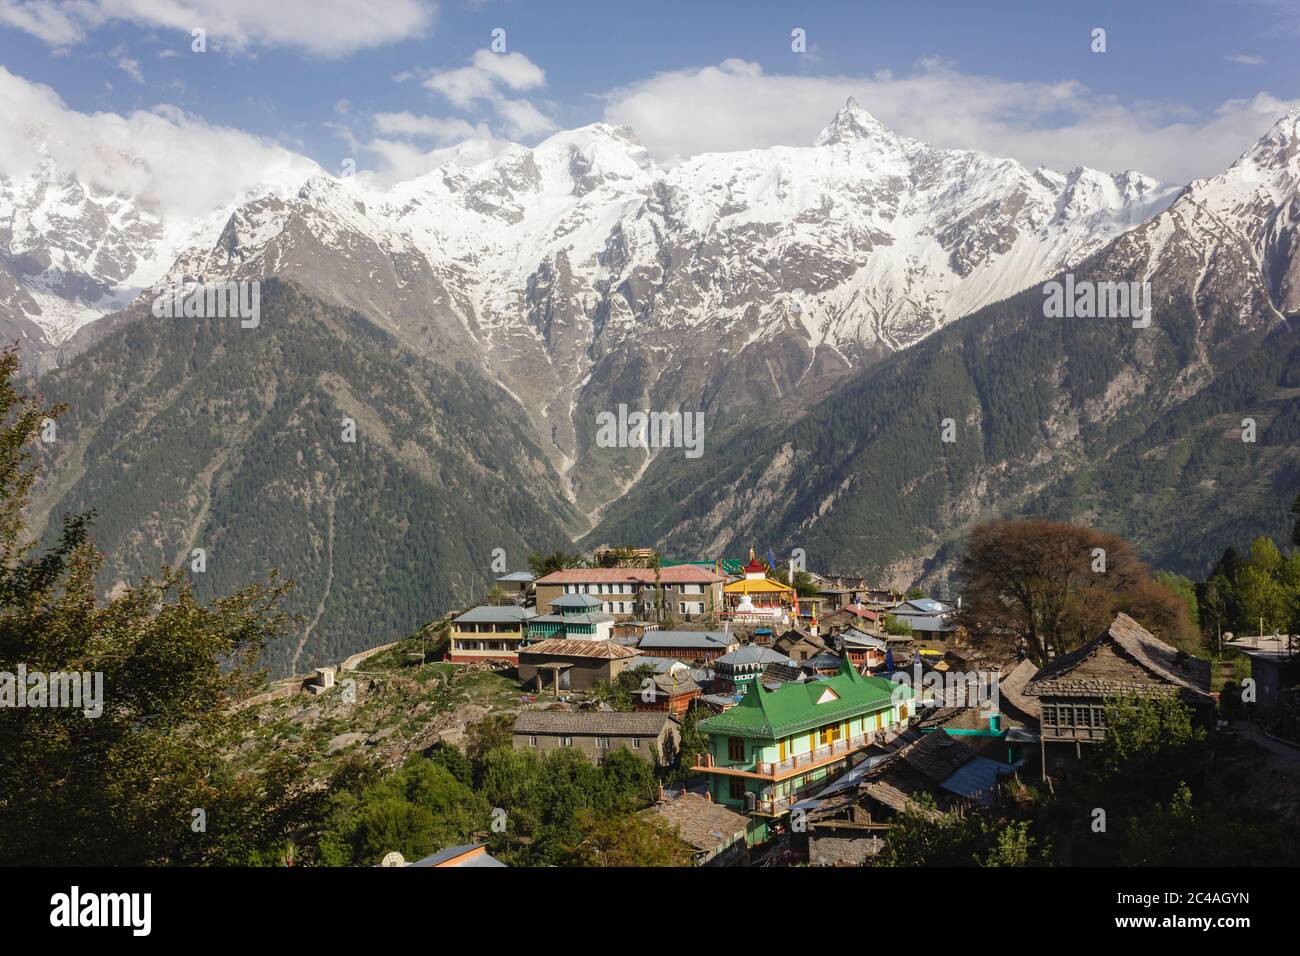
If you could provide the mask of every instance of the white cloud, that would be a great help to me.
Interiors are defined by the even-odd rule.
[[[0,0],[0,22],[31,34],[52,45],[68,45],[81,41],[88,33],[112,21],[123,21],[146,27],[179,30],[188,35],[194,28],[206,29],[209,41],[219,41],[234,49],[262,47],[291,47],[322,56],[340,56],[357,50],[425,34],[433,22],[437,6],[430,0],[291,0],[51,0]]]
[[[473,125],[461,118],[442,118],[427,116],[418,116],[408,112],[380,113],[374,116],[375,130],[381,134],[412,138],[427,138],[442,142],[453,142],[472,138],[483,135],[484,129]]]
[[[131,58],[125,45],[119,45],[110,52],[110,56],[114,59],[114,65],[125,72],[138,83],[144,83],[143,74],[138,60]]]
[[[883,72],[861,76],[805,76],[766,74],[758,64],[732,59],[715,66],[662,73],[606,94],[605,119],[632,127],[657,160],[669,162],[703,152],[810,143],[849,96],[901,134],[943,146],[974,149],[1017,159],[1026,165],[1069,169],[1081,164],[1104,170],[1134,169],[1167,181],[1183,182],[1220,171],[1266,131],[1275,118],[1300,101],[1282,101],[1262,92],[1249,99],[1229,101],[1207,115],[1176,104],[1124,103],[1074,82],[1016,82],[962,73],[950,65],[931,60],[922,62],[907,76]]]
[[[434,71],[424,76],[422,86],[444,97],[456,108],[469,110],[486,101],[495,112],[501,123],[502,132],[508,137],[525,138],[550,132],[556,129],[556,124],[527,99],[508,97],[507,91],[520,91],[539,88],[545,85],[545,74],[543,69],[519,52],[500,54],[481,48],[474,55],[470,66],[447,70]],[[394,76],[395,81],[403,82],[414,77],[410,70]]]
[[[423,81],[425,87],[444,96],[457,108],[467,109],[480,99],[494,99],[499,96],[498,87],[504,86],[512,90],[522,90],[543,86],[545,81],[544,71],[521,53],[515,52],[499,54],[481,48],[475,53],[471,66],[455,69],[434,72]]]
[[[408,142],[379,138],[373,139],[363,147],[364,151],[377,159],[373,169],[369,168],[357,174],[369,183],[380,188],[412,179],[449,164],[471,164],[491,158],[510,146],[509,142],[493,137],[485,127],[478,127],[474,138],[453,146],[428,150],[424,150]]]
[[[496,102],[496,110],[503,122],[506,135],[513,138],[523,139],[551,132],[557,128],[556,124],[548,117],[543,114],[527,100],[503,100]]]
[[[1233,54],[1224,56],[1225,61],[1243,65],[1248,65],[1253,66],[1266,64],[1267,62],[1264,58],[1256,55],[1248,54]]]
[[[315,163],[268,140],[234,129],[214,125],[167,104],[125,115],[107,112],[89,114],[70,109],[50,87],[28,81],[0,67],[0,101],[7,105],[0,113],[0,176],[14,178],[31,174],[43,161],[54,160],[60,172],[72,172],[89,185],[137,197],[166,215],[190,216],[207,213],[260,186],[298,182],[319,170]]]

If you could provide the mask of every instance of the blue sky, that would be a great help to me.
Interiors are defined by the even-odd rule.
[[[275,141],[334,170],[347,155],[394,178],[420,172],[419,154],[475,134],[534,142],[549,131],[602,120],[632,124],[655,157],[666,162],[700,150],[806,144],[848,93],[898,131],[940,143],[1000,152],[1030,164],[1136,169],[1177,181],[1214,172],[1263,133],[1276,114],[1300,99],[1300,0],[1165,0],[1075,3],[1017,2],[691,3],[668,0],[644,3],[376,0],[364,5],[347,0],[90,0],[71,7],[46,0],[0,0],[0,66],[26,83],[50,86],[72,114],[131,114],[175,107],[194,120]],[[511,69],[495,79],[475,74],[474,55],[488,47],[494,28],[504,29]],[[201,55],[191,52],[189,24],[209,29],[209,50]],[[487,91],[449,98],[448,75]],[[807,52],[791,51],[793,28],[806,30]],[[1089,49],[1097,26],[1106,30],[1106,52]]]

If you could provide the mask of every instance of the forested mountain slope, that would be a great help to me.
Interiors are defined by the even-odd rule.
[[[51,445],[47,482],[39,488],[33,515],[53,535],[63,513],[95,508],[95,542],[107,554],[104,587],[183,562],[189,568],[192,548],[206,549],[206,571],[192,574],[199,595],[223,594],[275,567],[297,583],[291,602],[305,617],[290,646],[272,648],[270,662],[278,673],[297,670],[393,639],[484,592],[492,578],[491,549],[500,548],[519,567],[530,549],[566,544],[581,518],[554,490],[560,484],[510,399],[471,367],[437,365],[412,356],[389,334],[354,313],[311,299],[292,285],[274,280],[263,285],[259,328],[242,329],[238,320],[136,317],[39,384],[47,399],[68,404]],[[344,441],[344,418],[355,420],[355,443]]]

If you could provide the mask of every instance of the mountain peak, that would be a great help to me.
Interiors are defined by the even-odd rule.
[[[859,105],[855,98],[849,97],[828,126],[825,127],[814,143],[818,146],[851,143],[872,140],[888,140],[893,141],[898,139],[892,131]]]

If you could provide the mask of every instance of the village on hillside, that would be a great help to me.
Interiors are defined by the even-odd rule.
[[[739,559],[670,561],[650,549],[605,548],[581,562],[535,561],[536,570],[501,574],[482,601],[444,620],[442,659],[462,673],[492,672],[517,688],[516,706],[501,729],[512,749],[542,757],[571,749],[599,767],[623,749],[650,764],[658,796],[637,814],[656,819],[685,844],[696,866],[896,864],[918,829],[981,826],[994,819],[1043,822],[1045,812],[1068,815],[1075,796],[1096,802],[1090,752],[1105,740],[1117,707],[1176,704],[1158,719],[1159,733],[1205,741],[1222,768],[1244,759],[1274,782],[1292,816],[1300,810],[1300,662],[1294,637],[1226,637],[1241,652],[1233,675],[1215,677],[1211,663],[1161,639],[1124,611],[1116,611],[1073,649],[1037,663],[1025,642],[975,641],[960,596],[899,593],[857,577],[816,573],[753,551]],[[1012,865],[1044,862],[1049,848],[1034,845],[1026,821],[984,841]],[[404,865],[503,865],[490,853],[494,833],[477,839]],[[1092,820],[1056,822],[1062,840],[1079,840]],[[1249,724],[1235,698],[1250,687]]]

